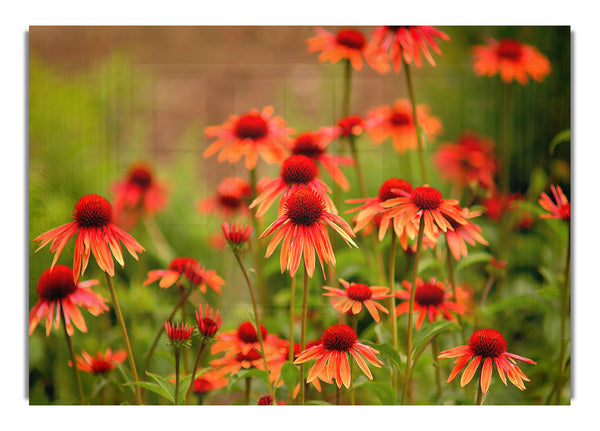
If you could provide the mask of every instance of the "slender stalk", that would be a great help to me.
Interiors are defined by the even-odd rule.
[[[128,360],[134,382],[139,382],[135,362],[124,319],[120,307],[112,279],[108,273],[105,273],[106,278],[110,291],[114,309],[121,328],[124,343],[126,348]],[[135,397],[138,405],[142,405],[141,388],[136,385],[135,388]]]
[[[412,350],[412,331],[413,323],[414,305],[416,289],[416,281],[418,273],[419,261],[419,257],[423,241],[424,225],[424,217],[421,217],[419,227],[417,246],[414,257],[414,263],[411,294],[410,301],[408,318],[407,341],[407,357],[406,368],[404,378],[404,385],[402,397],[402,404],[404,404],[407,396],[410,379],[411,368]]]
[[[181,356],[182,356],[183,360],[183,370],[185,374],[189,368],[187,349],[184,349]],[[185,324],[187,311],[186,310],[186,305],[187,301],[183,301],[183,302],[180,307],[181,313],[181,320],[182,324]],[[185,288],[182,285],[179,287],[181,296],[186,296],[187,293]]]
[[[441,373],[438,356],[439,356],[439,345],[437,336],[434,336],[431,342],[431,347],[434,364],[436,381],[436,402],[441,399],[442,395],[442,386]]]
[[[564,283],[561,295],[561,341],[559,359],[559,372],[557,382],[557,396],[556,400],[557,404],[560,404],[562,388],[562,383],[564,371],[563,363],[565,358],[567,340],[566,333],[566,322],[568,318],[569,310],[569,295],[570,269],[570,260],[571,252],[570,254],[571,242],[571,232],[569,228],[567,253],[564,277]]]
[[[350,394],[350,403],[351,405],[355,405],[355,399],[354,386],[352,376],[354,373],[354,363],[351,359],[349,362],[351,379],[350,382],[349,390]],[[358,316],[357,314],[353,314],[352,317],[351,322],[351,326],[354,331],[357,332]]]
[[[309,278],[307,270],[304,264],[303,294],[302,307],[301,334],[301,351],[304,351],[305,347],[306,337],[307,307]],[[305,386],[304,367],[304,363],[300,363],[300,401],[303,406],[305,403]]]
[[[478,385],[478,389],[476,401],[476,405],[483,405],[483,402],[485,397],[482,390],[481,383],[481,379],[478,379],[479,381]]]
[[[158,255],[162,259],[167,263],[171,261],[175,257],[175,253],[166,240],[154,218],[149,216],[143,218],[143,222],[146,229],[150,237],[156,248]]]
[[[392,344],[395,351],[398,351],[398,340],[397,319],[395,299],[395,265],[397,236],[392,228],[392,235],[390,247],[389,263],[388,267],[389,275],[389,285],[391,297],[389,298],[390,324],[390,330],[392,337]],[[397,373],[392,366],[391,370],[392,386],[395,394],[397,389]]]
[[[250,394],[251,390],[251,378],[246,376],[245,381],[244,401],[244,405],[249,405]]]
[[[294,323],[295,311],[294,313],[295,305],[295,294],[296,280],[295,276],[291,279],[290,302],[290,310],[289,333],[289,359],[292,363],[294,360]]]
[[[200,358],[203,351],[207,344],[206,340],[203,340],[201,344],[198,352],[196,358],[193,369],[190,382],[186,396],[186,403],[189,402],[190,395],[191,395],[194,383],[197,370]]]
[[[407,62],[403,60],[404,71],[405,73],[408,92],[412,107],[413,119],[416,131],[417,145],[422,178],[424,184],[427,184],[427,176],[424,157],[423,143],[421,127],[420,127],[418,119],[416,98],[415,98],[413,81],[410,66]]]
[[[345,59],[344,66],[344,85],[342,107],[342,117],[346,117],[349,115],[350,105],[351,81],[351,74],[352,70],[351,63],[349,59]]]
[[[175,348],[175,380],[176,378],[175,385],[175,394],[174,398],[175,400],[174,404],[178,406],[179,385],[179,379],[180,357],[180,350],[179,348]]]
[[[457,303],[456,287],[456,283],[454,269],[454,263],[449,245],[446,240],[446,253],[448,272],[449,280],[451,285],[452,291],[452,299],[454,303]],[[466,344],[466,335],[464,326],[461,315],[457,314],[457,319],[461,329],[461,335],[463,344]]]
[[[340,405],[341,395],[341,389],[336,383],[336,405]]]
[[[496,279],[494,275],[490,275],[487,282],[482,295],[480,302],[481,307],[484,303]]]
[[[161,334],[164,329],[164,324],[159,326],[159,329],[155,337],[148,353],[144,368],[145,371],[147,371],[153,354]],[[178,302],[173,309],[165,321],[170,321],[181,306],[187,299],[191,293],[191,288],[186,291],[186,293],[181,296]]]
[[[262,332],[260,328],[260,323],[257,305],[251,281],[242,259],[237,249],[232,249],[238,263],[241,269],[249,289],[255,317],[256,329],[257,336],[261,350],[261,352],[263,359],[265,370],[269,375],[269,373],[263,341]],[[273,389],[269,379],[268,390],[269,388],[269,395],[273,396]]]
[[[504,94],[503,103],[502,144],[499,148],[501,149],[501,158],[500,183],[501,189],[504,193],[508,193],[510,186],[510,165],[511,143],[510,135],[511,123],[511,84],[503,84]]]
[[[261,305],[262,303],[267,309],[270,305],[270,297],[267,292],[264,282],[263,265],[263,259],[261,255],[261,251],[260,242],[258,238],[261,232],[259,222],[256,216],[256,207],[251,210],[251,221],[253,228],[253,240],[251,245],[254,261],[256,276],[256,284]],[[257,188],[257,177],[256,168],[252,168],[250,171],[251,199],[251,203],[258,195]]]
[[[64,306],[61,309],[61,319],[65,337],[67,344],[72,365],[72,367],[77,385],[81,405],[87,404],[86,402],[78,369],[76,365],[76,362],[71,339],[67,331],[66,324],[66,320]]]

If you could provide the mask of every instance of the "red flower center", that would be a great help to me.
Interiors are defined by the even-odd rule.
[[[94,227],[99,228],[108,226],[112,219],[112,207],[106,199],[96,194],[90,194],[84,196],[76,203],[73,217],[80,227],[86,228],[90,228]]]
[[[334,325],[326,329],[322,334],[321,341],[325,348],[329,350],[348,351],[353,346],[357,339],[357,336],[355,332],[350,326],[343,324]]]
[[[256,361],[262,358],[262,356],[257,350],[253,349],[246,354],[241,353],[243,352],[239,352],[236,356],[236,360],[239,362],[248,361],[253,362],[251,361]]]
[[[273,405],[273,397],[269,395],[263,395],[265,396],[261,396],[258,400],[258,405]]]
[[[506,352],[507,344],[501,333],[493,329],[489,329],[480,329],[474,332],[469,341],[469,346],[475,355],[487,357],[496,357]]]
[[[289,196],[284,205],[287,216],[293,224],[309,226],[317,222],[321,217],[325,209],[325,205],[323,199],[313,190],[306,188],[300,188],[293,194]]]
[[[299,135],[296,139],[294,145],[291,152],[295,155],[303,155],[312,158],[317,157],[325,151],[316,143],[315,137],[313,133],[308,132]]]
[[[372,292],[369,286],[362,284],[356,283],[352,283],[347,290],[347,297],[354,300],[362,302],[372,297]]]
[[[131,184],[138,185],[140,188],[145,189],[149,187],[152,182],[152,178],[151,174],[147,168],[141,167],[137,167],[130,172],[129,177],[129,181]]]
[[[177,272],[184,275],[189,278],[192,278],[196,267],[198,263],[195,259],[188,257],[180,257],[172,260],[168,267],[169,270]]]
[[[239,117],[235,126],[235,133],[238,138],[243,139],[249,138],[250,139],[257,139],[264,138],[268,132],[268,124],[259,114],[246,114]]]
[[[442,203],[443,199],[442,195],[437,189],[430,187],[422,186],[414,189],[411,196],[413,202],[416,206],[422,210],[433,210],[439,208]]]
[[[280,175],[284,182],[289,185],[294,184],[308,184],[316,178],[318,173],[316,166],[311,159],[304,155],[293,155],[283,162]]]
[[[112,370],[116,367],[114,363],[101,359],[96,358],[92,361],[91,366],[93,373],[97,375],[107,373],[107,372]]]
[[[352,49],[360,50],[365,46],[366,42],[364,35],[360,32],[355,30],[342,30],[337,33],[336,38],[336,43]]]
[[[405,113],[401,112],[396,112],[392,113],[389,119],[390,123],[395,126],[403,126],[407,125],[412,124],[412,117],[409,115]]]
[[[522,52],[522,45],[517,41],[509,39],[505,39],[499,42],[497,49],[497,54],[500,58],[513,61],[517,61],[521,58]]]
[[[425,306],[439,306],[443,301],[444,297],[444,293],[443,289],[436,285],[431,283],[424,283],[420,286],[418,286],[415,292],[415,301],[419,304]]]
[[[57,301],[65,298],[76,291],[77,288],[74,282],[72,269],[64,265],[55,265],[52,270],[48,269],[42,274],[38,282],[37,289],[39,297],[43,300],[48,301]]]
[[[167,324],[165,327],[167,335],[171,341],[179,342],[186,341],[191,338],[194,329],[191,325],[183,324],[172,324],[171,322],[167,322]]]
[[[337,126],[342,129],[342,135],[346,137],[350,136],[353,132],[353,128],[357,126],[362,126],[363,122],[362,118],[358,116],[348,116],[338,121]]]
[[[201,334],[207,337],[211,337],[215,335],[220,326],[217,322],[210,318],[206,317],[201,319],[197,322],[199,330]]]
[[[218,198],[219,204],[224,207],[230,209],[234,210],[240,207],[242,202],[240,198],[236,196],[228,195],[219,195]]]
[[[251,322],[247,321],[241,324],[238,328],[237,333],[238,339],[245,343],[249,344],[258,342],[257,332],[254,325]],[[261,324],[260,327],[263,340],[267,337],[268,333],[266,328]]]
[[[389,199],[395,198],[401,196],[391,190],[394,189],[400,189],[410,193],[413,191],[412,186],[406,181],[402,179],[396,178],[390,178],[383,183],[380,188],[378,193],[378,197],[381,202],[383,202]]]

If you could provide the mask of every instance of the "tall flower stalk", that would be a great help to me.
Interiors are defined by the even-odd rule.
[[[65,337],[71,361],[75,379],[77,385],[80,402],[83,406],[86,402],[78,369],[75,365],[76,362],[71,340],[67,330],[67,325],[64,307],[61,311],[61,318]]]
[[[417,148],[422,179],[424,184],[428,184],[425,161],[423,148],[424,144],[422,136],[422,129],[419,122],[417,112],[417,104],[415,95],[411,69],[409,64],[403,59],[403,65],[406,78],[406,82],[410,101],[412,106],[413,122],[414,122],[417,140]]]
[[[305,348],[306,344],[306,334],[307,312],[307,308],[309,279],[309,275],[305,264],[304,268],[303,285],[302,307],[301,320],[300,350],[303,352]],[[300,363],[300,401],[303,406],[305,403],[305,391],[306,383],[304,373],[304,363]]]

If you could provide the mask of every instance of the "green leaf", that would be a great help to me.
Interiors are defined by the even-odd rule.
[[[380,400],[383,405],[396,405],[396,396],[394,391],[390,383],[379,381],[372,381],[368,380],[358,385],[355,385],[355,388],[364,387],[369,390],[375,393]]]
[[[227,388],[228,393],[231,392],[231,388],[238,382],[243,379],[247,378],[256,377],[260,378],[269,387],[269,376],[267,372],[259,369],[253,368],[253,369],[242,371],[230,377]]]
[[[566,129],[558,133],[553,139],[550,144],[549,150],[550,154],[553,154],[555,147],[559,144],[565,142],[570,142],[571,138],[570,137],[570,129]]]
[[[417,333],[414,341],[413,350],[413,365],[420,354],[434,337],[444,332],[458,330],[459,326],[456,322],[444,320],[430,323],[423,327]]]
[[[479,263],[488,263],[491,259],[492,255],[488,253],[484,252],[478,252],[476,253],[469,253],[469,255],[461,259],[458,263],[455,268],[455,272],[458,273],[465,269],[467,267],[474,264]]]
[[[130,385],[133,381],[133,380],[128,370],[125,369],[122,365],[123,364],[117,364],[117,368],[122,376],[125,382],[124,385]],[[135,389],[133,386],[129,386],[132,392],[132,394],[135,394]]]
[[[389,343],[375,344],[365,341],[365,344],[369,345],[380,352],[382,354],[386,356],[395,366],[399,370],[404,368],[406,359],[405,357],[400,355],[399,352],[394,349]]]
[[[146,370],[146,374],[155,380],[157,384],[163,388],[165,392],[169,393],[170,399],[174,402],[174,400],[175,384],[161,376],[156,374],[151,373],[147,371]]]
[[[172,403],[174,403],[174,399],[172,394],[162,386],[156,383],[150,382],[130,382],[123,385],[126,386],[139,386],[143,388],[151,391],[167,399]]]
[[[287,361],[282,365],[281,370],[281,376],[283,380],[284,384],[285,384],[289,391],[293,392],[296,386],[299,382],[300,375],[299,368],[291,362]]]

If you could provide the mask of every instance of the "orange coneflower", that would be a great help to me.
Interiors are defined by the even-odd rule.
[[[213,310],[207,303],[205,312],[203,313],[201,305],[195,312],[195,315],[198,329],[200,335],[206,339],[213,339],[218,331],[222,324],[222,320],[220,315],[219,310]]]
[[[200,262],[193,258],[189,257],[177,257],[172,260],[166,270],[152,270],[148,272],[148,276],[142,285],[148,285],[160,279],[159,286],[166,289],[176,283],[179,285],[181,276],[185,276],[188,279],[189,283],[198,286],[202,293],[207,293],[206,285],[210,286],[216,293],[221,294],[221,287],[226,283],[223,279],[217,275],[216,271],[205,269]]]
[[[448,246],[454,258],[458,261],[461,257],[466,257],[468,254],[466,243],[470,244],[472,247],[477,242],[484,245],[488,245],[488,243],[481,235],[482,228],[469,220],[482,214],[478,211],[472,212],[465,208],[460,208],[457,204],[457,208],[461,211],[462,216],[466,222],[465,224],[461,224],[452,219],[448,219],[454,230],[446,230],[446,238]]]
[[[357,115],[350,115],[339,120],[334,126],[324,127],[320,131],[322,135],[331,140],[340,138],[341,137],[356,137],[361,135],[364,131],[364,122],[363,118]]]
[[[227,177],[222,180],[217,187],[216,194],[199,202],[197,208],[202,213],[218,213],[223,217],[228,218],[240,213],[245,216],[249,214],[247,206],[250,201],[252,192],[250,183],[239,177]]]
[[[439,314],[446,320],[457,321],[456,317],[451,312],[462,314],[466,311],[464,306],[452,301],[452,293],[444,283],[433,278],[426,282],[417,277],[415,296],[414,311],[418,313],[416,324],[417,331],[421,326],[426,317],[433,323]],[[405,280],[402,283],[403,289],[396,291],[395,295],[398,299],[406,301],[396,306],[396,314],[401,315],[409,312],[410,301],[412,289],[412,284]]]
[[[499,375],[506,387],[507,383],[506,378],[507,375],[512,384],[524,391],[523,380],[530,381],[516,364],[515,359],[536,365],[536,361],[507,352],[507,343],[499,331],[489,328],[476,330],[471,336],[468,344],[460,346],[441,352],[438,358],[457,358],[454,363],[456,364],[447,381],[451,382],[472,358],[474,358],[466,368],[461,378],[461,388],[470,382],[482,362],[480,384],[482,393],[487,393],[491,381],[492,371],[495,363]]]
[[[446,41],[451,40],[449,36],[431,26],[380,26],[371,33],[372,38],[371,43],[381,48],[390,54],[395,72],[399,72],[401,59],[408,64],[413,62],[418,67],[422,66],[421,52],[432,66],[435,66],[435,62],[429,51],[428,46],[432,48],[435,53],[442,55],[434,37],[436,37]]]
[[[260,346],[255,325],[249,321],[245,321],[239,325],[237,329],[224,332],[218,335],[216,341],[211,348],[211,353],[214,354],[225,351],[227,356],[232,356],[239,352],[246,354],[252,350],[260,351]],[[267,356],[276,353],[285,346],[285,340],[281,340],[275,335],[269,333],[264,325],[260,324],[261,335]]]
[[[212,360],[210,364],[215,370],[215,374],[218,376],[230,376],[234,375],[243,368],[246,369],[257,368],[255,369],[265,370],[265,361],[262,354],[256,349],[252,349],[244,353],[240,351],[232,355],[225,355],[224,357]],[[276,354],[272,353],[266,355],[267,367],[269,367]],[[269,379],[272,381],[273,377],[270,373]]]
[[[74,335],[73,323],[81,332],[87,332],[87,328],[79,307],[82,306],[95,316],[109,310],[105,299],[91,290],[91,286],[98,285],[98,280],[91,280],[75,283],[73,279],[73,272],[70,267],[63,265],[57,265],[44,271],[38,282],[37,289],[39,300],[30,311],[29,320],[29,335],[32,335],[40,320],[46,316],[46,336],[50,334],[53,319],[55,329],[58,329],[63,311],[68,335]]]
[[[493,76],[499,73],[502,80],[506,83],[510,83],[513,79],[523,85],[527,84],[529,76],[536,81],[540,82],[551,72],[551,65],[547,58],[536,48],[530,45],[511,39],[503,39],[499,41],[490,38],[486,46],[477,46],[473,47],[473,65],[475,74],[479,76]]]
[[[194,380],[192,390],[195,393],[200,394],[221,388],[226,387],[228,383],[228,379],[223,376],[216,373],[214,369],[212,369],[205,372]]]
[[[408,100],[404,99],[397,99],[393,106],[386,105],[375,108],[368,112],[366,121],[364,126],[376,145],[391,137],[394,149],[402,155],[408,149],[417,149],[418,146],[414,121],[413,117],[412,106]],[[419,126],[423,128],[428,140],[434,139],[442,131],[442,124],[438,118],[430,115],[430,108],[426,105],[417,105],[417,116],[419,120]]]
[[[126,359],[127,355],[126,350],[120,350],[113,353],[110,348],[103,354],[102,352],[98,351],[95,357],[92,356],[85,351],[82,351],[82,355],[76,357],[76,365],[79,370],[96,375],[103,375],[116,368],[116,365],[121,363]],[[72,366],[71,360],[68,365]]]
[[[265,231],[258,239],[274,234],[268,246],[265,257],[269,257],[282,240],[280,263],[282,274],[287,268],[293,278],[304,254],[305,269],[311,278],[315,268],[315,251],[325,275],[324,264],[330,262],[335,265],[335,257],[327,230],[327,225],[335,230],[349,246],[358,247],[351,238],[355,236],[348,224],[339,216],[326,210],[325,200],[313,190],[304,187],[298,189],[292,194],[286,200],[281,214]]]
[[[350,157],[340,155],[328,154],[327,148],[333,137],[332,133],[327,133],[322,130],[317,132],[306,132],[298,135],[289,148],[293,155],[303,155],[308,157],[316,163],[320,163],[325,169],[336,183],[344,190],[348,190],[350,186],[347,179],[339,166],[353,166],[354,160]]]
[[[308,46],[308,52],[314,52],[321,51],[319,58],[320,62],[330,61],[332,63],[336,63],[344,58],[348,59],[353,68],[357,70],[361,70],[363,65],[363,58],[374,69],[381,73],[387,73],[390,69],[388,55],[381,49],[372,45],[368,45],[364,34],[358,30],[348,29],[339,30],[336,34],[331,33],[321,28],[316,28],[318,35],[307,40]]]
[[[318,171],[316,165],[309,157],[302,155],[292,155],[283,162],[281,168],[279,177],[273,180],[265,186],[263,190],[251,204],[248,208],[253,208],[257,206],[256,216],[260,218],[281,195],[278,213],[280,213],[285,202],[290,195],[300,188],[305,187],[313,190],[322,197],[326,205],[326,209],[333,213],[338,213],[332,200],[328,195],[332,191],[323,181],[318,178]]]
[[[232,221],[229,223],[225,222],[221,225],[224,237],[227,242],[231,247],[236,248],[242,247],[248,240],[253,229],[251,225],[244,225],[238,221],[235,225]]]
[[[374,380],[365,360],[379,368],[384,363],[375,356],[379,352],[371,347],[358,342],[356,333],[350,326],[342,324],[331,326],[324,331],[318,344],[308,348],[299,354],[293,364],[300,364],[316,359],[315,363],[309,370],[306,381],[310,382],[318,378],[325,381],[335,379],[338,387],[343,384],[347,389],[350,385],[351,379],[350,365],[348,359],[348,353],[352,356],[360,368],[369,379]]]
[[[112,223],[113,214],[112,207],[107,200],[97,194],[88,194],[79,199],[75,206],[73,217],[74,221],[58,227],[44,233],[33,240],[34,242],[42,241],[36,252],[51,242],[50,251],[55,253],[51,268],[53,268],[66,244],[72,236],[77,234],[74,253],[73,273],[74,281],[78,281],[80,274],[83,276],[89,261],[90,254],[93,254],[100,268],[111,276],[115,275],[113,257],[124,267],[124,262],[121,247],[119,241],[121,241],[129,253],[137,260],[137,252],[141,252],[145,249],[129,234]]]
[[[322,287],[329,292],[322,294],[326,296],[342,298],[333,304],[333,307],[342,313],[345,313],[350,310],[354,316],[359,313],[364,305],[377,324],[380,321],[378,309],[387,314],[389,313],[387,309],[374,300],[388,298],[392,295],[388,295],[389,288],[381,286],[369,286],[359,283],[350,283],[340,278],[339,281],[345,290],[324,286]]]
[[[129,168],[126,178],[115,183],[113,187],[114,199],[114,212],[115,220],[125,227],[133,227],[141,217],[154,214],[164,207],[166,203],[166,189],[154,176],[150,167],[145,163],[136,163]]]
[[[167,335],[169,339],[169,343],[174,346],[175,349],[179,349],[182,347],[187,347],[191,346],[191,338],[193,334],[194,330],[194,326],[187,324],[178,322],[174,324],[168,320],[164,325],[165,330]]]
[[[571,207],[567,198],[560,187],[560,186],[551,185],[551,190],[554,198],[554,202],[546,193],[542,193],[538,203],[546,210],[550,212],[539,216],[542,218],[549,218],[562,219],[570,222],[571,214]]]

